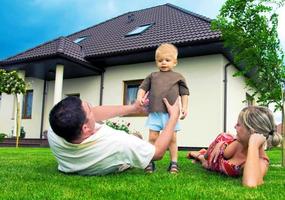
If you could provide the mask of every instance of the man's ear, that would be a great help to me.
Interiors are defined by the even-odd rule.
[[[87,125],[87,124],[84,123],[82,127],[81,132],[84,134],[88,132],[89,128]]]

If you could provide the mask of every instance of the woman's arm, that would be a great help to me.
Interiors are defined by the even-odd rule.
[[[265,175],[267,171],[268,167],[268,162],[260,158],[260,148],[263,148],[263,145],[266,140],[264,136],[260,134],[255,133],[250,136],[248,147],[247,158],[245,163],[243,173],[243,177],[242,181],[244,186],[251,187],[255,187],[259,185],[263,184],[263,178]]]
[[[238,148],[242,148],[240,143],[239,142],[235,140],[236,141],[234,141],[228,145],[226,147],[224,151],[224,157],[225,159],[229,159],[233,157],[233,155],[237,152]]]

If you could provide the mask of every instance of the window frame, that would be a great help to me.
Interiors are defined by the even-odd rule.
[[[79,37],[73,40],[74,43],[77,44],[81,43],[81,42],[87,38],[87,36],[82,36],[80,37]]]
[[[137,84],[138,88],[144,79],[136,79],[134,80],[127,80],[123,81],[123,105],[128,105],[130,104],[127,104],[128,86],[136,86]],[[138,117],[143,116],[147,116],[146,112],[145,114],[141,113],[143,114],[130,114],[125,116],[127,117],[131,116]]]
[[[74,96],[80,98],[80,93],[68,93],[70,94],[65,94],[66,97]]]
[[[33,90],[26,90],[26,92],[24,96],[23,97],[22,113],[22,119],[32,119],[33,98],[34,94],[33,96]],[[28,106],[28,94],[31,93],[32,95],[31,107],[31,111],[30,115],[27,114]]]
[[[129,37],[138,35],[142,34],[149,29],[155,24],[153,23],[148,23],[150,24],[146,24],[135,27],[134,29],[128,32],[125,36],[125,37]],[[137,32],[138,29],[142,28],[143,28],[141,31]]]

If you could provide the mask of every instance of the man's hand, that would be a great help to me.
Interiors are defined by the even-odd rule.
[[[163,100],[165,104],[170,117],[171,118],[178,120],[180,112],[180,97],[178,97],[173,105],[170,105],[167,99],[165,98],[163,98]]]

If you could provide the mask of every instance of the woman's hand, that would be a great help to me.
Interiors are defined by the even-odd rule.
[[[257,133],[253,133],[252,135],[251,133],[249,140],[249,144],[248,144],[249,146],[254,145],[255,145],[259,148],[262,147],[266,140],[266,138],[261,134]]]
[[[215,147],[212,152],[210,157],[209,158],[209,163],[216,163],[218,157],[220,153],[222,146],[225,145],[223,141],[220,142],[215,145]]]

